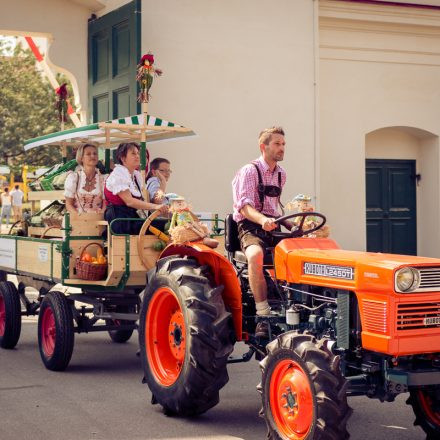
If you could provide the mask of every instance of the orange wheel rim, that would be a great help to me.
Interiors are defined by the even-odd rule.
[[[43,313],[41,329],[42,341],[42,347],[44,352],[47,357],[51,357],[54,353],[56,338],[56,329],[55,318],[53,312],[51,308],[46,308]]]
[[[5,304],[4,300],[3,295],[0,294],[0,337],[4,336],[6,323],[6,315]]]
[[[185,357],[186,341],[185,321],[182,309],[176,296],[172,290],[168,288],[160,288],[154,294],[150,302],[145,324],[145,343],[148,361],[152,372],[157,382],[164,386],[170,386],[176,382],[181,372]]]
[[[421,390],[419,390],[418,393],[418,397],[422,407],[425,413],[430,420],[437,425],[440,426],[440,412],[437,412],[433,410],[433,403],[432,399],[428,394]]]
[[[309,380],[306,374],[299,364],[288,358],[277,363],[270,380],[270,407],[275,424],[282,435],[291,440],[301,440],[306,438],[310,431],[313,421],[313,416],[314,408],[312,391]]]

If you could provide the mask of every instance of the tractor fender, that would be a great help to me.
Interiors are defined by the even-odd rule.
[[[199,242],[191,242],[183,245],[176,245],[172,244],[166,247],[159,257],[162,258],[173,255],[186,256],[195,258],[200,265],[208,265],[211,269],[215,286],[224,285],[222,296],[227,310],[231,312],[237,341],[243,340],[242,329],[242,300],[240,284],[235,270],[231,263],[223,256],[211,248]]]

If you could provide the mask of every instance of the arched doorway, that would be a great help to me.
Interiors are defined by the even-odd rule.
[[[440,238],[438,230],[439,218],[439,158],[438,137],[424,130],[411,127],[387,127],[368,133],[366,137],[366,217],[367,251],[375,251],[414,255],[440,256]]]

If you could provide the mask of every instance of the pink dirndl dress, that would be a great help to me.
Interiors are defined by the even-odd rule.
[[[101,212],[104,200],[104,188],[106,177],[96,170],[94,186],[92,190],[86,191],[85,187],[86,183],[86,175],[82,168],[70,173],[69,174],[66,179],[64,193],[65,197],[74,199],[74,205],[78,212],[78,213],[93,212]]]

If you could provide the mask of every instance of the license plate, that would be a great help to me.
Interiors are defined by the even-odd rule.
[[[428,318],[424,318],[424,325],[440,325],[440,317],[426,317]]]

